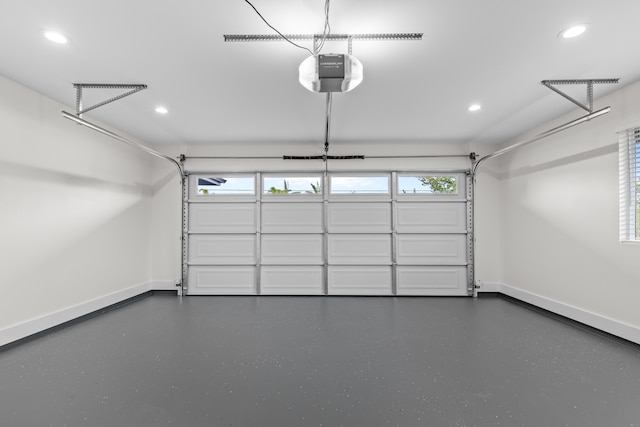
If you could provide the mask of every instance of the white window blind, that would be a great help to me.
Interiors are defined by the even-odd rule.
[[[620,218],[620,241],[640,241],[640,127],[635,127],[619,133],[619,164]]]

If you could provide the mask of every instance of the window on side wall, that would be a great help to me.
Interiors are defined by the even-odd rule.
[[[620,211],[620,242],[640,242],[640,127],[635,127],[619,133],[619,145]]]

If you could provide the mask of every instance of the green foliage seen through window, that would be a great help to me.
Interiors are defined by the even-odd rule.
[[[421,182],[422,185],[430,188],[431,192],[436,193],[442,193],[449,194],[456,193],[457,189],[457,181],[455,176],[424,176],[416,178]]]
[[[283,180],[284,189],[280,189],[273,186],[268,190],[272,194],[297,194],[301,193],[312,194],[321,194],[321,187],[318,181],[316,184],[310,183],[311,189],[313,190],[291,192],[293,191],[290,188],[289,183],[285,180]]]

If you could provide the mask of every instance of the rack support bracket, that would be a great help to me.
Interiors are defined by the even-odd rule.
[[[76,115],[81,118],[82,114],[133,94],[147,88],[147,85],[143,84],[118,84],[84,83],[74,83],[73,85],[76,90]],[[114,97],[85,108],[83,105],[83,89],[110,89],[129,90]]]
[[[583,79],[561,80],[544,80],[540,83],[589,113],[593,113],[593,84],[617,84],[620,78],[611,78],[609,79]],[[586,86],[587,94],[587,105],[586,105],[565,93],[556,87],[558,85],[575,85],[577,84],[581,84]]]

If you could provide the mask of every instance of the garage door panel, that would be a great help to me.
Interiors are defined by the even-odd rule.
[[[437,265],[462,265],[466,264],[466,235],[458,234],[453,235],[439,234],[434,235],[420,234],[406,234],[397,236],[397,264]]]
[[[352,233],[356,232],[371,233],[387,233],[391,232],[391,205],[389,202],[383,203],[337,203],[329,204],[328,215],[328,231],[331,233]]]
[[[188,295],[231,295],[466,295],[472,264],[468,266],[470,221],[462,174],[455,174],[458,183],[457,194],[442,194],[420,187],[412,193],[400,189],[400,178],[410,177],[410,185],[423,176],[432,176],[425,172],[401,172],[346,175],[329,171],[322,194],[276,194],[264,190],[268,173],[245,173],[242,177],[250,177],[251,188],[235,185],[235,189],[244,193],[224,193],[218,188],[192,192],[186,206],[184,268],[184,282]],[[193,190],[188,185],[200,185],[199,176],[188,180],[185,191]],[[379,178],[386,183],[383,190],[371,190]],[[336,177],[348,178],[342,187],[336,185]],[[293,174],[284,184],[293,183]],[[212,173],[204,176],[216,177],[220,174]],[[439,173],[433,176],[450,176]]]
[[[256,203],[191,203],[189,210],[189,231],[196,233],[200,232],[211,233],[255,233],[257,227],[256,216]]]
[[[467,295],[466,284],[466,267],[454,266],[441,266],[437,267],[423,266],[398,266],[396,283],[398,295]]]
[[[467,228],[466,221],[466,204],[453,202],[430,202],[426,203],[398,203],[397,210],[398,214],[397,223],[397,231],[403,233],[465,233]]]
[[[262,203],[262,220],[261,231],[267,233],[319,233],[323,232],[323,203]]]
[[[193,266],[189,268],[188,274],[189,294],[208,295],[231,295],[256,294],[256,268],[252,266]]]
[[[303,234],[281,234],[267,235],[263,234],[262,237],[261,263],[266,264],[316,264],[320,265],[324,263],[323,256],[323,235]]]
[[[324,292],[323,277],[323,266],[262,266],[261,271],[261,293],[271,295],[322,295]]]
[[[351,264],[368,265],[391,264],[391,235],[330,235],[328,239],[329,253],[328,260],[329,264],[334,264],[346,265]]]
[[[190,264],[256,264],[256,237],[254,233],[253,235],[194,235],[190,236],[189,243]]]
[[[328,293],[331,295],[392,295],[392,270],[390,266],[369,266],[329,266],[328,271]]]

